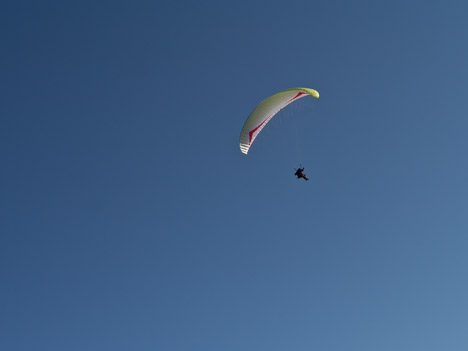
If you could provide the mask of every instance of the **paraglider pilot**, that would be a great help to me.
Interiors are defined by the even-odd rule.
[[[294,175],[297,176],[297,179],[303,178],[304,179],[307,181],[310,179],[308,178],[307,177],[303,172],[305,168],[298,168],[295,173]]]

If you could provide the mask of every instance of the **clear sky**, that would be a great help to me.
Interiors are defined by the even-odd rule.
[[[54,350],[268,351],[353,350],[359,351],[468,350],[468,44],[468,1],[455,1],[182,1],[3,1],[0,10],[0,349],[9,351]],[[305,98],[281,112],[262,132],[246,157],[239,150],[238,137],[245,118],[259,101],[276,91],[300,85],[320,91],[320,99]],[[296,180],[292,173],[302,162],[311,181]]]

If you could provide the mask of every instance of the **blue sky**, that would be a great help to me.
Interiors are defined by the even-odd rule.
[[[468,5],[463,1],[271,1],[231,2],[209,1],[5,1],[0,8],[1,67],[0,72],[0,282],[0,348],[6,350],[330,350],[466,350],[468,346],[468,208],[467,119]],[[318,89],[320,100],[305,98],[281,112],[258,137],[247,157],[238,150],[238,137],[245,118],[260,100],[279,90],[299,86]],[[294,179],[293,168],[303,163],[310,182]]]

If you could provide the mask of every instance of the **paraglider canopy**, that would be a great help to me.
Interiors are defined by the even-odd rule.
[[[293,88],[280,91],[268,97],[259,103],[249,115],[245,122],[240,135],[239,146],[242,153],[247,154],[254,140],[269,121],[283,108],[302,97],[311,96],[315,98],[319,98],[319,93],[315,90],[308,88]]]

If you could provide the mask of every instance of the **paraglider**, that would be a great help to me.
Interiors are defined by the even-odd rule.
[[[307,177],[305,173],[303,173],[303,172],[305,168],[302,167],[302,164],[301,167],[296,170],[295,168],[295,172],[296,171],[294,175],[297,176],[297,179],[303,178],[304,179],[307,181],[310,179],[308,178]]]
[[[255,139],[270,120],[282,109],[291,103],[299,99],[310,95],[315,98],[319,98],[319,93],[315,90],[308,88],[293,88],[280,91],[266,98],[257,105],[249,115],[242,128],[239,141],[239,146],[242,153],[247,154],[252,144]]]
[[[248,116],[242,128],[239,140],[239,146],[242,153],[247,154],[255,139],[270,120],[282,109],[291,103],[303,97],[309,96],[309,95],[315,98],[319,98],[319,93],[315,90],[308,88],[292,88],[290,89],[282,90],[266,98],[259,103]],[[303,178],[307,181],[310,179],[305,175],[303,165],[297,169],[294,175],[299,179]]]

